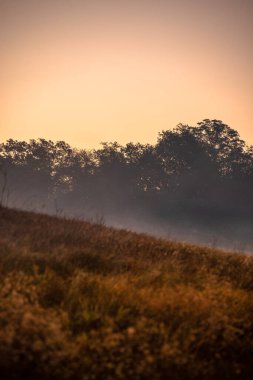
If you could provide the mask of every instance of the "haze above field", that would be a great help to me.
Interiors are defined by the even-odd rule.
[[[41,137],[48,139],[68,141],[74,147],[96,148],[101,141],[117,141],[124,144],[128,141],[155,142],[158,131],[174,127],[179,122],[193,124],[204,118],[219,118],[239,131],[243,139],[249,143],[253,142],[251,125],[253,117],[252,99],[253,81],[253,26],[252,22],[253,4],[250,0],[235,1],[227,0],[204,1],[196,0],[167,1],[163,0],[149,1],[77,1],[54,0],[36,1],[0,0],[0,82],[1,94],[0,137],[2,141],[11,137],[20,140]]]
[[[193,127],[181,124],[176,129],[164,131],[158,135],[158,142],[154,145],[145,145],[129,143],[124,146],[116,143],[104,143],[101,148],[91,151],[74,149],[62,140],[56,143],[44,139],[30,140],[30,142],[10,140],[6,143],[0,143],[0,204],[5,206],[97,221],[121,228],[129,228],[136,231],[143,231],[172,239],[176,239],[249,252],[253,252],[252,220],[253,210],[252,192],[253,178],[253,147],[248,147],[237,132],[221,121],[205,119]]]

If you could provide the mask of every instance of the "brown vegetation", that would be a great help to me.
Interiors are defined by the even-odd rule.
[[[253,258],[245,255],[234,254],[161,240],[121,230],[115,230],[99,225],[0,208],[0,371],[2,379],[75,379],[79,380],[104,379],[169,379],[173,380],[190,379],[252,379],[253,329]]]

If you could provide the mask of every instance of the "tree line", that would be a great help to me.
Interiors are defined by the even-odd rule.
[[[0,201],[2,205],[53,213],[62,212],[66,214],[85,218],[93,215],[117,215],[119,219],[134,213],[148,215],[165,221],[178,218],[210,223],[236,219],[252,221],[253,203],[252,191],[253,187],[253,147],[246,144],[240,137],[238,132],[219,120],[204,119],[194,127],[182,124],[171,130],[162,131],[158,136],[157,143],[153,145],[136,143],[129,143],[123,146],[116,142],[102,143],[100,148],[95,150],[75,149],[63,141],[55,142],[43,139],[25,141],[9,140],[0,144]]]

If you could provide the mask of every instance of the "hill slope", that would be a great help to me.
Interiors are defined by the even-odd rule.
[[[72,220],[66,220],[48,216],[0,208],[0,373],[4,379],[120,379],[252,379],[253,329],[253,257],[229,253],[156,239],[148,236]]]

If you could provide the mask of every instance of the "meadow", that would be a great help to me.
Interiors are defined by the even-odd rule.
[[[37,214],[0,207],[0,377],[6,380],[31,379],[42,380],[110,380],[116,379],[157,380],[190,380],[197,379],[214,380],[253,379],[253,257],[242,254],[225,252],[213,249],[158,239],[151,236],[105,227],[102,223],[98,224]]]

